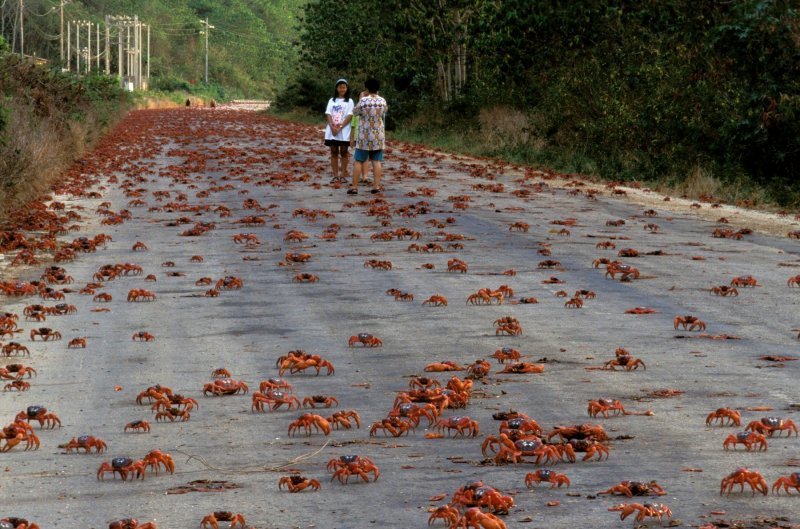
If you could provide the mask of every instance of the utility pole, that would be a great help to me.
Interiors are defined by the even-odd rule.
[[[135,48],[136,56],[136,88],[141,90],[142,86],[142,27],[137,14],[134,18],[136,41],[136,50]]]
[[[24,57],[24,0],[19,0],[19,13],[20,35],[20,57]]]
[[[66,42],[67,46],[66,55],[66,61],[67,71],[71,71],[71,22],[67,22],[67,33]]]
[[[132,34],[133,43],[133,47],[130,52],[131,54],[131,69],[133,76],[133,83],[134,89],[138,89],[137,53],[138,43],[137,20],[138,16],[135,15],[131,28],[133,35]]]
[[[60,0],[60,36],[59,34],[60,40],[60,59],[63,66],[64,60],[64,4],[64,0]]]
[[[149,91],[150,68],[150,23],[147,26],[147,69],[146,74],[147,84],[147,88]]]
[[[76,73],[80,75],[80,57],[81,53],[80,46],[80,21],[76,21]]]
[[[118,74],[121,82],[123,82],[123,66],[122,43],[122,33],[119,26],[117,24],[118,50]]]
[[[105,17],[105,71],[106,75],[110,75],[110,38],[109,17],[107,14]]]
[[[87,46],[86,51],[87,49],[86,64],[86,74],[91,73],[92,53],[91,55],[92,33],[92,24],[90,21],[86,21],[87,29]]]
[[[99,21],[96,25],[96,68],[99,74],[100,70],[100,54],[101,56],[100,49],[100,26]]]
[[[130,77],[132,68],[131,54],[130,31],[130,25],[126,25],[126,49],[125,47],[126,55],[126,76]]]
[[[209,35],[210,29],[216,28],[208,23],[208,17],[204,20],[199,21],[205,26],[204,35],[205,33],[205,84],[208,84],[208,73],[209,51]]]

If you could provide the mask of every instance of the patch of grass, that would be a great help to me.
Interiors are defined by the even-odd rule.
[[[274,107],[270,107],[269,109],[262,111],[267,114],[287,121],[302,123],[310,125],[314,125],[325,126],[325,116],[321,114],[316,114],[301,108],[296,108],[289,110],[279,110]]]
[[[786,195],[779,190],[760,187],[732,169],[718,168],[711,164],[697,164],[688,172],[682,169],[682,165],[667,158],[660,161],[660,166],[647,171],[643,160],[647,157],[628,152],[623,159],[619,154],[600,158],[589,149],[555,145],[535,133],[536,116],[528,116],[510,107],[495,107],[479,113],[479,127],[458,128],[446,125],[446,116],[435,113],[423,114],[387,133],[387,139],[422,145],[454,154],[493,158],[516,164],[551,170],[568,175],[574,174],[591,180],[618,181],[625,183],[637,183],[665,194],[697,200],[714,201],[778,211],[787,204]],[[320,126],[324,125],[323,117],[300,108],[288,111],[266,110],[269,114],[285,120]],[[800,197],[796,197],[787,203],[800,203]]]
[[[486,120],[482,117],[482,130],[458,130],[419,126],[403,126],[389,133],[389,139],[424,145],[450,153],[493,158],[511,163],[551,170],[561,173],[579,175],[593,180],[618,181],[621,172],[620,167],[636,165],[636,160],[623,161],[613,158],[599,159],[584,150],[553,146],[527,130],[519,116],[501,113],[497,119]],[[637,182],[665,194],[697,200],[715,201],[770,210],[780,209],[779,203],[768,189],[761,188],[741,176],[721,178],[711,168],[698,165],[686,175],[674,171],[672,177],[645,178],[634,173],[624,182]]]
[[[130,98],[120,90],[113,79],[99,76],[78,78],[66,73],[40,66],[14,56],[0,54],[0,100],[4,109],[5,123],[0,144],[0,221],[16,207],[46,192],[52,183],[67,167],[108,130],[129,108]]]

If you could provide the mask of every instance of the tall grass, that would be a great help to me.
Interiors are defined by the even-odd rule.
[[[0,104],[4,109],[0,132],[0,221],[5,219],[9,211],[46,192],[60,173],[108,130],[127,109],[130,99],[117,86],[112,78],[90,78],[80,79],[39,66],[15,56],[0,54]]]
[[[417,143],[454,153],[494,158],[513,163],[548,169],[567,174],[578,174],[591,179],[617,180],[621,167],[636,166],[637,161],[632,153],[627,160],[612,157],[600,158],[589,150],[573,145],[559,145],[536,134],[537,117],[509,107],[482,108],[478,115],[479,127],[443,126],[435,116],[418,117],[390,132],[390,138],[411,143]],[[697,165],[687,172],[682,172],[678,163],[668,176],[652,176],[644,174],[632,179],[663,193],[692,199],[741,205],[749,207],[758,206],[765,209],[777,209],[777,203],[767,189],[758,186],[741,175],[723,177],[720,170],[711,165]]]

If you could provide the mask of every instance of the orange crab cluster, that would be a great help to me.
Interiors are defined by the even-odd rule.
[[[333,375],[335,371],[333,364],[319,355],[310,354],[300,350],[291,351],[285,355],[278,358],[276,365],[279,370],[279,376],[282,376],[287,371],[291,374],[301,373],[310,368],[314,368],[318,376],[322,369],[326,369],[326,375]]]
[[[494,321],[496,335],[507,334],[507,335],[516,336],[522,335],[522,326],[517,318],[510,316],[505,316]]]
[[[0,442],[4,442],[0,446],[0,452],[6,452],[19,445],[25,443],[24,451],[33,450],[37,450],[40,446],[40,441],[29,422],[22,420],[16,420],[0,430]]]
[[[276,156],[280,152],[270,147],[239,148],[227,146],[201,153],[191,144],[197,138],[184,135],[177,138],[176,144],[162,152],[163,145],[155,144],[126,149],[102,162],[88,157],[70,171],[71,176],[58,184],[58,191],[94,200],[100,199],[105,188],[115,184],[124,195],[128,208],[144,208],[151,206],[148,211],[170,214],[170,218],[158,219],[159,224],[168,227],[186,226],[188,230],[172,235],[215,237],[209,233],[220,225],[228,248],[240,249],[243,261],[255,261],[264,258],[268,251],[280,251],[286,271],[286,283],[317,283],[320,277],[311,273],[299,273],[299,269],[325,263],[325,253],[302,253],[301,244],[313,244],[315,240],[336,241],[341,229],[340,224],[332,224],[314,233],[308,226],[324,218],[334,217],[334,213],[319,209],[298,208],[291,212],[291,219],[301,217],[303,231],[282,226],[289,212],[281,212],[279,203],[267,205],[262,199],[272,191],[284,192],[291,185],[300,183],[309,190],[320,190],[318,162],[299,158],[307,154],[302,150],[293,150],[289,156]],[[397,204],[382,196],[369,200],[344,204],[341,212],[360,207],[370,218],[369,232],[349,233],[346,238],[354,240],[373,233],[368,239],[387,243],[370,245],[369,253],[355,249],[361,258],[370,257],[363,266],[379,270],[396,270],[388,275],[412,273],[420,268],[442,270],[446,259],[449,274],[439,290],[421,303],[427,306],[447,306],[447,299],[469,292],[478,287],[470,280],[482,275],[503,275],[512,278],[519,274],[527,281],[531,274],[549,274],[548,270],[566,271],[564,265],[574,262],[568,255],[557,255],[566,245],[583,244],[583,237],[601,237],[606,240],[595,245],[598,250],[613,250],[616,255],[608,254],[593,261],[594,268],[605,267],[605,277],[625,282],[650,278],[646,256],[683,256],[687,268],[705,256],[642,250],[638,241],[622,242],[643,235],[654,242],[666,231],[672,219],[666,216],[661,227],[648,221],[659,214],[651,209],[621,219],[622,213],[615,212],[610,220],[600,223],[600,235],[586,233],[587,224],[576,218],[563,218],[550,221],[554,227],[530,247],[546,260],[514,263],[515,269],[493,271],[473,254],[459,259],[449,259],[439,254],[463,249],[471,237],[443,230],[434,234],[399,223],[437,211],[447,213],[452,206],[454,216],[446,219],[428,219],[425,224],[439,230],[449,229],[458,222],[458,212],[467,209],[490,208],[503,215],[511,213],[530,222],[510,222],[514,217],[505,217],[500,221],[502,230],[525,233],[532,227],[538,232],[537,212],[526,211],[522,206],[531,203],[537,195],[561,194],[593,200],[601,194],[626,195],[619,183],[610,183],[604,192],[577,176],[568,176],[565,191],[557,190],[554,181],[563,175],[490,161],[473,165],[457,158],[450,163],[471,178],[482,180],[463,185],[449,197],[436,199],[437,189],[412,184],[416,190],[405,195],[410,198],[422,196],[431,199]],[[546,363],[552,362],[553,372],[564,374],[570,365],[554,351],[545,353],[556,358],[545,358],[535,363],[522,361],[527,356],[514,347],[494,345],[485,352],[496,351],[492,354],[471,362],[474,356],[450,356],[452,352],[433,349],[430,356],[455,359],[432,362],[423,367],[426,373],[465,371],[443,383],[430,376],[414,376],[398,395],[385,417],[373,422],[369,429],[369,436],[415,436],[418,430],[427,425],[429,439],[449,438],[446,442],[476,444],[475,438],[488,430],[486,424],[480,425],[481,409],[466,409],[474,399],[500,398],[517,390],[519,379],[500,375],[522,373],[543,373]],[[110,310],[121,296],[117,293],[128,291],[127,301],[134,302],[155,301],[157,293],[141,288],[145,281],[157,281],[159,286],[170,279],[183,277],[185,273],[171,268],[187,262],[208,267],[218,264],[220,252],[209,253],[207,260],[199,255],[181,257],[174,253],[175,245],[136,241],[132,248],[128,241],[122,251],[135,251],[145,265],[167,267],[157,279],[154,273],[144,277],[143,266],[130,263],[104,264],[91,277],[92,282],[79,289],[71,286],[75,279],[62,266],[47,266],[37,281],[29,282],[14,280],[0,282],[0,293],[9,296],[38,296],[42,299],[62,300],[75,291],[89,296],[76,304],[83,309],[89,301],[110,304],[94,311]],[[534,419],[522,414],[510,412],[499,414],[500,427],[483,441],[482,450],[489,464],[509,465],[527,462],[538,465],[552,465],[575,462],[579,456],[586,461],[607,460],[611,449],[609,437],[602,426],[593,424],[571,424],[572,420],[546,431]],[[36,265],[51,257],[57,262],[70,262],[81,253],[97,251],[113,239],[104,233],[94,237],[80,237],[68,243],[59,240],[75,228],[68,223],[79,221],[78,207],[48,197],[35,202],[27,211],[17,212],[9,230],[0,232],[0,251],[13,256],[12,265]],[[360,416],[356,410],[338,409],[339,399],[328,393],[331,389],[323,386],[298,398],[289,382],[279,379],[263,380],[252,396],[251,410],[255,412],[279,412],[285,409],[301,414],[289,424],[289,436],[337,435],[355,433],[352,427],[360,428]],[[428,523],[444,521],[448,526],[481,529],[501,529],[507,527],[501,517],[514,507],[514,498],[480,481],[470,481],[455,492],[450,503],[434,510]],[[519,308],[519,313],[498,318],[494,323],[495,334],[484,338],[520,346],[522,331],[520,320],[549,323],[546,317],[538,321],[527,311],[547,309],[547,299],[539,307],[516,307],[517,304],[537,303],[536,297],[514,298],[512,286],[502,285],[496,289],[482,288],[467,297],[467,305],[505,305],[510,311]],[[744,432],[729,435],[723,442],[724,449],[744,448],[754,452],[766,452],[767,444],[787,431],[787,436],[797,435],[797,425],[788,417],[765,417],[748,423]],[[1,431],[0,450],[7,451],[16,446],[34,450],[40,445],[30,421],[46,428],[60,427],[60,419],[40,406],[32,406]],[[136,402],[149,404],[157,422],[187,421],[199,406],[193,397],[177,395],[164,386],[154,385],[139,394]],[[110,473],[127,481],[139,479],[163,469],[172,472],[175,466],[167,455],[155,450],[141,459],[114,458],[98,471],[98,478],[103,479]],[[344,455],[330,460],[331,481],[373,483],[381,473],[376,464],[365,455]],[[297,350],[280,357],[275,365],[279,375],[301,375],[314,368],[317,375],[324,369],[328,375],[334,375],[333,362],[320,356]],[[223,396],[249,392],[247,384],[234,378],[226,368],[212,371],[211,381],[196,380],[191,386],[194,395]],[[393,184],[421,180],[431,182],[442,174],[433,162],[419,171],[406,162],[423,151],[414,146],[407,146],[408,152],[395,151],[402,162],[392,169]],[[589,401],[586,410],[590,417],[623,424],[629,415],[647,415],[626,408],[629,400],[604,396]],[[621,520],[631,517],[637,522],[659,521],[672,515],[670,508],[663,504],[642,502],[613,505],[608,510],[620,513]],[[642,360],[620,347],[610,359],[597,366],[586,367],[603,371],[603,377],[631,376],[627,373],[646,367]],[[212,305],[223,292],[244,289],[244,280],[240,276],[226,275],[217,280],[210,270],[205,277],[193,278],[195,285],[209,288],[203,295]],[[755,471],[738,469],[722,480],[720,494],[736,492],[735,486],[767,494],[766,481]],[[657,482],[651,481],[623,481],[599,493],[603,495],[632,496],[661,496],[666,492]],[[33,367],[20,364],[9,364],[0,368],[0,379],[8,383],[5,389],[23,391],[37,373]],[[568,475],[546,468],[537,468],[520,478],[529,488],[548,482],[553,489],[572,485]],[[391,262],[383,258],[380,252],[394,241],[401,251],[418,252],[434,262],[393,268]],[[52,307],[36,304],[23,312],[26,322],[44,322],[50,317],[77,313],[76,306],[64,302]],[[377,349],[360,353],[361,349],[383,347],[382,339],[368,333],[360,333],[348,339],[351,354],[333,349],[331,355],[374,356]],[[595,291],[558,286],[557,301],[572,309],[581,309],[596,297]],[[321,490],[320,482],[313,478],[294,473],[278,479],[278,488],[292,493]],[[729,283],[710,288],[710,292],[718,296],[736,298],[743,289],[763,286],[751,276],[738,276]],[[115,226],[128,221],[137,222],[142,218],[125,209],[112,210],[110,202],[101,204],[94,213],[103,218],[102,225]],[[108,447],[100,437],[79,436],[62,445],[67,452],[104,453]],[[135,151],[161,156],[184,157],[184,162],[154,170],[150,164],[127,163],[126,159]],[[243,514],[230,511],[216,511],[202,518],[201,525],[205,528],[217,529],[220,523],[246,527]],[[728,408],[720,408],[705,417],[707,425],[742,426],[739,411]],[[56,341],[65,329],[39,327],[25,329],[21,336],[29,336],[32,341]],[[682,315],[673,320],[675,330],[705,332],[706,324],[695,315]],[[0,315],[0,339],[11,339],[23,332],[13,314]],[[800,473],[779,477],[772,487],[773,492],[800,490]],[[110,529],[156,529],[153,522],[141,524],[134,519],[122,519],[111,523]],[[26,347],[14,341],[1,345],[4,355],[31,355]],[[718,227],[713,236],[740,239],[751,231],[747,229],[735,231]],[[120,281],[127,276],[138,283],[122,290],[104,291],[107,283]],[[254,164],[265,164],[276,158],[280,169],[253,173],[245,169]],[[150,423],[136,419],[125,426],[125,431],[149,433]],[[134,328],[149,328],[167,343],[170,334],[157,325],[133,322]],[[569,270],[569,276],[544,278],[545,285],[561,285],[571,281],[577,270]],[[398,301],[414,301],[413,294],[397,289],[389,289],[386,294]],[[666,398],[681,394],[680,390],[661,390],[645,393],[647,398]],[[241,204],[221,203],[235,193],[239,196],[262,192],[258,199],[246,197]],[[138,330],[130,337],[133,341],[152,342],[156,334]],[[238,398],[213,400],[212,406],[246,406]],[[28,529],[37,526],[20,519],[2,519],[16,529]],[[510,181],[495,181],[512,170],[520,174],[516,190]],[[290,244],[288,249],[262,247],[261,242],[280,240]],[[625,313],[640,315],[659,313],[653,308],[637,307]],[[176,112],[168,122],[177,122],[184,128],[190,118]],[[80,337],[69,340],[69,347],[87,347],[86,337]],[[451,308],[424,313],[435,319],[458,309]],[[594,318],[600,313],[577,311],[569,315],[578,318]],[[636,259],[642,266],[642,274],[638,269],[614,258]],[[225,270],[216,274],[240,273],[237,265],[225,262]],[[788,279],[786,288],[800,287],[800,275]],[[153,343],[132,345],[139,351],[153,350]],[[224,127],[231,123],[229,115],[220,113],[219,120]],[[225,129],[209,119],[208,127],[217,133]],[[267,117],[249,117],[244,120],[261,125]],[[510,235],[509,239],[519,242],[530,241],[527,236]],[[311,377],[297,376],[300,383],[321,382]],[[246,227],[254,227],[259,233],[240,233],[230,236]],[[420,256],[402,253],[403,264]],[[408,285],[407,277],[396,276],[398,286]],[[436,163],[444,157],[438,153],[426,153]],[[355,225],[347,218],[340,221],[349,230]],[[219,216],[218,223],[196,216]],[[132,121],[138,124],[151,123],[139,116]],[[494,358],[499,364],[494,372],[488,358]],[[509,391],[497,389],[501,384],[512,384]],[[620,286],[611,289],[632,292],[631,287]],[[679,277],[693,277],[694,270],[688,270]],[[568,354],[579,360],[581,353],[570,350]],[[445,290],[460,281],[462,289]],[[373,380],[353,386],[369,388]],[[291,140],[301,140],[300,133],[292,132]],[[652,306],[665,307],[661,300],[655,299]],[[298,292],[309,293],[305,286],[297,285]],[[150,193],[146,187],[156,182],[157,186]],[[403,310],[411,307],[394,305],[394,310]],[[218,168],[225,173],[220,177],[213,174]],[[519,199],[509,203],[500,201],[512,197]],[[126,317],[135,309],[126,306]],[[562,237],[576,235],[573,242]],[[699,337],[720,338],[702,334],[694,334]],[[392,349],[396,344],[387,342],[386,348]],[[651,363],[651,370],[659,367],[659,363]],[[19,230],[23,227],[31,233],[26,235]],[[326,274],[335,273],[336,269],[328,268]],[[199,241],[187,241],[187,248]],[[98,186],[89,192],[89,183]],[[285,299],[304,300],[299,296]],[[336,389],[336,396],[346,397]],[[714,198],[700,199],[711,203]],[[170,124],[173,131],[180,126]],[[443,277],[431,273],[430,278]],[[702,247],[703,252],[715,251]],[[634,224],[637,231],[628,230]],[[77,266],[73,272],[79,278]],[[424,240],[431,235],[437,239]],[[624,374],[609,373],[621,370]],[[759,453],[747,456],[762,457]],[[285,418],[272,416],[277,421]],[[480,311],[495,309],[484,307]],[[639,187],[635,182],[630,187]]]
[[[473,305],[488,305],[492,304],[492,301],[496,301],[498,305],[502,304],[505,299],[514,297],[514,291],[507,285],[500,285],[497,289],[483,288],[468,296],[466,303]]]
[[[559,425],[545,435],[540,425],[525,414],[515,414],[515,416],[502,421],[499,427],[498,435],[490,435],[483,441],[481,449],[484,456],[495,453],[494,464],[517,463],[524,462],[523,457],[535,457],[534,464],[551,464],[561,462],[576,462],[578,452],[584,453],[583,461],[588,461],[593,459],[601,460],[609,456],[609,448],[603,443],[608,440],[608,436],[601,425],[584,424],[567,427]],[[559,438],[561,442],[553,442],[553,438]]]

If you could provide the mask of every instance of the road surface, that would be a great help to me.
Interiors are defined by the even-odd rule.
[[[203,515],[222,510],[243,514],[248,524],[261,528],[425,528],[430,510],[448,501],[457,488],[479,479],[514,498],[514,506],[504,520],[510,528],[626,527],[609,506],[634,499],[596,495],[623,480],[657,481],[669,493],[653,500],[670,506],[676,525],[695,526],[714,520],[789,517],[784,526],[800,523],[799,495],[719,495],[720,479],[742,465],[761,472],[769,483],[799,469],[799,437],[770,437],[768,451],[722,450],[723,438],[766,415],[798,420],[800,362],[760,360],[765,355],[798,357],[799,288],[787,288],[787,278],[800,273],[799,241],[754,233],[737,240],[711,237],[717,225],[693,213],[654,208],[655,216],[645,216],[645,207],[604,190],[590,198],[586,185],[546,173],[397,145],[386,154],[385,198],[391,219],[367,214],[375,198],[364,186],[355,198],[328,184],[329,168],[319,130],[253,113],[216,109],[133,112],[78,168],[94,198],[57,195],[56,199],[83,216],[80,231],[59,237],[62,242],[106,232],[114,241],[63,266],[75,280],[65,301],[78,307],[75,315],[49,316],[44,323],[24,321],[23,308],[39,298],[2,298],[3,310],[19,314],[22,333],[13,338],[29,348],[31,356],[6,359],[37,368],[29,391],[0,394],[0,415],[6,424],[29,405],[42,405],[59,416],[63,427],[39,431],[40,450],[0,453],[0,514],[27,518],[43,528],[103,527],[120,517],[157,522],[162,529],[197,527]],[[611,436],[609,460],[551,465],[571,479],[570,488],[525,487],[524,475],[539,468],[530,462],[497,466],[480,453],[484,437],[499,434],[493,413],[511,409],[526,413],[548,431],[558,425],[601,424]],[[369,426],[387,415],[397,394],[429,363],[448,360],[467,366],[478,359],[491,360],[491,374],[475,381],[469,406],[443,415],[467,415],[480,424],[477,438],[426,439],[425,423],[404,437],[369,436]],[[288,437],[287,428],[303,411],[251,412],[251,396],[263,380],[278,376],[276,358],[298,349],[325,357],[336,367],[334,375],[285,374],[297,396],[334,395],[342,409],[358,411],[362,428]],[[96,479],[98,465],[116,456],[139,458],[156,447],[175,457],[175,474],[147,474],[145,480]],[[149,405],[136,405],[136,394],[158,383],[199,402],[187,422],[156,422]],[[370,457],[381,469],[378,482],[333,483],[325,463],[348,453]],[[103,264],[132,263],[143,267],[143,275],[121,277],[96,290],[114,297],[108,304],[77,293]],[[622,248],[634,248],[641,256],[620,259],[640,270],[640,279],[627,282],[607,278],[591,261],[604,257],[613,261]],[[546,366],[542,374],[496,374],[503,367],[487,356],[504,346],[521,350],[524,361]],[[224,367],[250,387],[249,395],[203,397],[213,369]],[[66,454],[57,446],[83,434],[104,438],[110,448],[106,454]],[[654,414],[588,418],[587,402],[601,397],[621,400],[627,410]],[[469,294],[506,283],[515,293],[501,305],[466,305]],[[297,472],[321,482],[320,492],[279,493],[278,478]],[[599,370],[620,346],[644,361],[646,370]],[[241,277],[244,287],[207,298],[198,278]],[[705,427],[706,414],[725,406],[742,412],[742,427]],[[745,274],[756,277],[758,286],[738,289],[738,297],[714,296],[708,290]],[[194,480],[226,481],[232,488],[214,492],[167,493]],[[705,334],[672,328],[675,315],[696,315],[708,325]],[[496,336],[493,321],[506,315],[519,319],[522,336]],[[372,241],[372,235],[405,227],[422,234],[419,240]],[[118,225],[100,225],[107,216],[94,213],[104,201],[112,212],[131,211],[131,218]],[[35,280],[45,265],[3,270],[4,279]],[[382,348],[348,347],[348,337],[364,332],[381,338]],[[62,341],[29,341],[29,330],[46,325],[62,333]],[[583,289],[597,293],[577,310],[564,307],[574,291]],[[156,294],[155,302],[125,302],[130,289],[149,289]],[[150,420],[151,433],[123,433],[126,422]],[[440,243],[444,253],[407,252],[410,244]],[[213,223],[215,228],[199,236],[181,236],[196,223]],[[467,274],[447,272],[447,262],[454,257],[468,263]],[[236,234],[255,234],[260,244],[249,247],[233,242]],[[413,302],[396,301],[384,292],[392,288],[413,294]],[[285,263],[286,252],[311,254],[308,263]],[[392,261],[388,272],[364,267],[368,259]],[[434,293],[447,297],[447,307],[422,306]],[[303,243],[283,241],[290,229],[310,235]],[[292,281],[298,272],[319,276],[315,284]],[[68,340],[85,336],[86,349],[67,349]],[[251,214],[263,218],[263,225],[244,225],[238,221]],[[321,238],[331,224],[340,225],[335,241]],[[156,336],[152,342],[131,341],[140,330]],[[669,399],[653,397],[654,390],[682,391]],[[416,204],[417,216],[401,216],[398,209]],[[652,315],[625,314],[634,307],[653,308]],[[515,221],[529,224],[528,232],[508,230]],[[555,269],[538,268],[545,259],[559,261]],[[320,211],[316,217],[292,214],[299,209]],[[135,242],[145,243],[147,251],[132,251]],[[244,209],[249,198],[263,209]],[[432,374],[445,384],[451,373]],[[564,284],[542,284],[553,275]],[[458,195],[470,199],[454,209]],[[616,249],[595,247],[606,240]],[[518,302],[535,296],[536,305]]]

